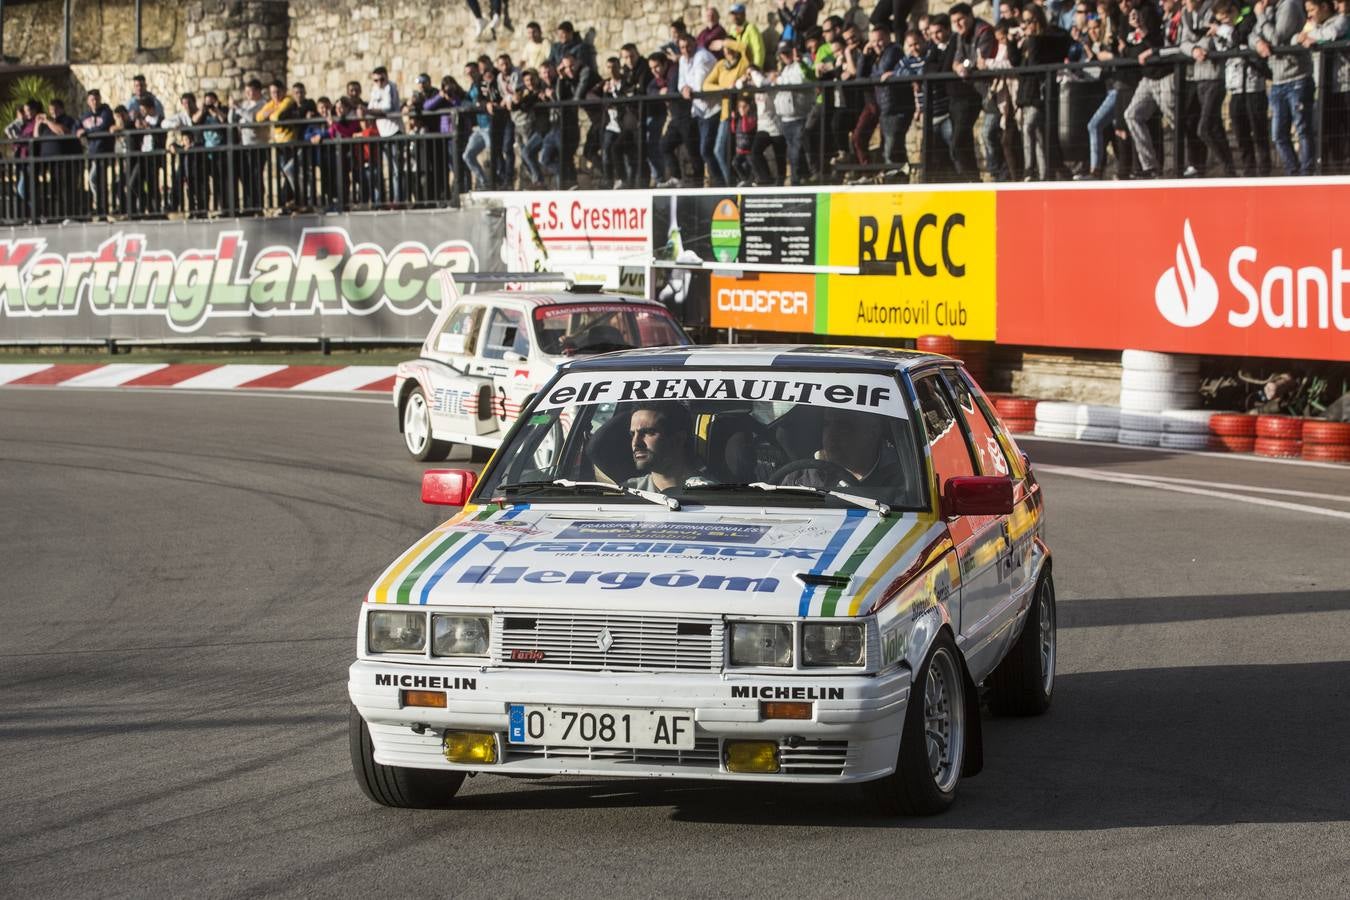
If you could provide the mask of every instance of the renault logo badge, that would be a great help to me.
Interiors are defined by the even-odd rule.
[[[595,643],[602,652],[608,652],[614,644],[614,637],[606,626],[597,634]]]

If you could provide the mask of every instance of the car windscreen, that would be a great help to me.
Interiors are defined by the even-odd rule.
[[[898,508],[927,508],[926,470],[903,394],[893,374],[806,371],[691,369],[687,370],[566,372],[542,393],[531,413],[501,449],[481,488],[480,498],[528,493],[530,501],[594,496],[597,486],[614,484],[617,501],[643,502],[622,495],[619,488],[628,487],[694,502],[740,505],[848,505],[829,491],[867,498]],[[591,483],[585,487],[569,487],[558,482]],[[767,493],[771,487],[793,488]]]
[[[593,303],[589,304],[564,304],[540,306],[534,310],[534,328],[539,347],[545,355],[562,356],[608,352],[617,350],[689,344],[689,339],[665,309],[657,306],[619,303]]]

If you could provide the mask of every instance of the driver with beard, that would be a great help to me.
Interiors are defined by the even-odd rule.
[[[868,494],[875,494],[877,489],[892,488],[902,483],[903,475],[898,459],[884,432],[884,417],[858,411],[830,409],[824,412],[821,447],[815,456],[816,466],[809,460],[799,464],[803,467],[787,474],[780,483],[830,490],[862,487],[870,489]]]
[[[712,484],[694,450],[692,418],[687,408],[678,402],[661,402],[641,405],[632,410],[629,422],[629,437],[634,465],[639,474],[625,482],[629,488],[665,493],[683,487]]]

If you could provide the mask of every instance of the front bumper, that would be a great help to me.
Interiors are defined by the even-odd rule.
[[[538,775],[572,774],[822,783],[867,782],[894,770],[912,673],[903,666],[880,675],[832,677],[654,673],[582,673],[562,671],[481,670],[358,659],[349,669],[349,696],[370,729],[376,763],[400,767]],[[585,749],[507,743],[509,704],[541,704],[693,710],[696,730],[694,750]],[[777,774],[739,774],[726,771],[721,744],[729,739],[778,741],[781,767]],[[496,733],[498,763],[487,767],[450,764],[442,753],[442,734],[447,729]],[[759,702],[773,700],[811,700],[811,720],[762,720]],[[401,689],[445,689],[449,705],[444,709],[400,707]]]

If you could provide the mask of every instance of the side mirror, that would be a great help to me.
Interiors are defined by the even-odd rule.
[[[942,503],[944,516],[950,517],[963,515],[980,516],[1007,515],[1012,513],[1014,506],[1013,480],[1008,477],[962,476],[949,478],[944,485]]]
[[[423,504],[442,505],[459,507],[465,504],[476,486],[477,474],[468,470],[446,470],[434,469],[423,472],[421,497]]]

